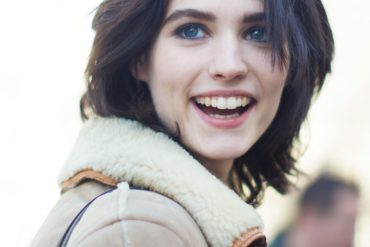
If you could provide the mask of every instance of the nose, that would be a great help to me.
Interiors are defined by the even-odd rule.
[[[215,49],[212,60],[209,67],[209,73],[212,78],[218,81],[230,81],[239,80],[243,78],[247,75],[248,71],[247,65],[242,56],[239,46],[237,42],[233,42],[229,41],[230,42],[224,42],[224,44]]]

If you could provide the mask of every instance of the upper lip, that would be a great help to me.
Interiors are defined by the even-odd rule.
[[[222,97],[239,96],[244,96],[255,99],[255,98],[252,93],[249,92],[244,90],[211,90],[213,91],[209,91],[201,93],[200,93],[194,96],[194,98],[197,97],[213,97],[218,96]]]

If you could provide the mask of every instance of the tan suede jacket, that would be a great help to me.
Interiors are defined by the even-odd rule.
[[[122,119],[93,118],[85,123],[76,144],[59,177],[63,194],[48,216],[32,243],[31,247],[56,246],[72,221],[85,205],[104,192],[114,187],[116,189],[97,198],[84,212],[68,238],[68,246],[72,247],[125,246],[141,247],[148,246],[175,246],[250,247],[267,246],[263,232],[263,224],[259,216],[252,207],[243,202],[235,193],[210,173],[177,144],[163,134],[155,132],[136,122]],[[140,187],[144,189],[134,189],[130,186]]]

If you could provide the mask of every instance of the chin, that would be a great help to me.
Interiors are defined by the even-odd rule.
[[[205,157],[209,159],[218,160],[233,160],[238,158],[245,154],[248,150],[247,148],[234,146],[226,147],[224,145],[220,147],[210,148],[208,150],[204,150],[203,154],[201,156]]]

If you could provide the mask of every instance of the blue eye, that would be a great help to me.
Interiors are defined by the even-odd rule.
[[[245,35],[246,36],[245,38],[249,40],[252,40],[258,42],[267,42],[269,41],[267,35],[266,31],[264,27],[253,27],[249,29],[248,29]]]
[[[203,27],[198,24],[187,24],[185,25],[180,27],[175,31],[177,35],[181,37],[181,38],[194,40],[203,38],[207,36],[206,32],[205,32]]]

